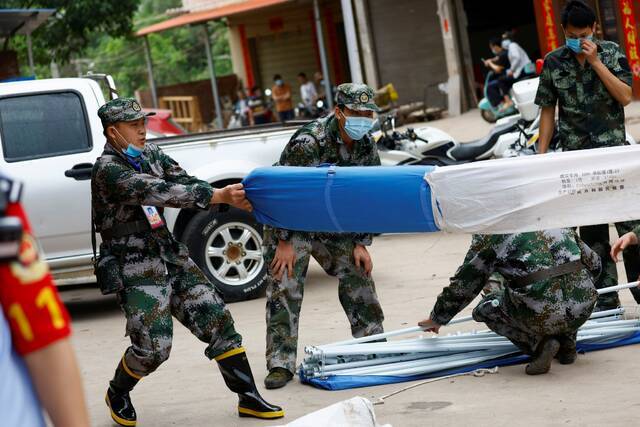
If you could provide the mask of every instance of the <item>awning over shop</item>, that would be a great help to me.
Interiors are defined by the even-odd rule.
[[[7,37],[14,34],[25,35],[29,35],[50,17],[55,11],[55,9],[0,9],[0,37]]]
[[[289,2],[290,0],[248,0],[243,2],[206,10],[202,11],[187,13],[176,17],[141,29],[136,32],[136,36],[144,36],[152,33],[161,32],[173,28],[188,25],[196,24],[229,16],[262,8]]]
[[[27,40],[28,58],[31,74],[35,76],[35,71],[32,48],[31,33],[34,31],[55,13],[56,9],[0,9],[0,38],[6,38],[15,35],[25,35]],[[17,74],[17,64],[16,71],[13,72]]]

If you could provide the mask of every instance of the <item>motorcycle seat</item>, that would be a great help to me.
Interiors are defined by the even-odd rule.
[[[497,142],[500,136],[512,132],[517,127],[511,123],[494,126],[488,135],[482,138],[474,141],[459,144],[453,148],[449,154],[450,156],[459,161],[471,161],[490,150]]]

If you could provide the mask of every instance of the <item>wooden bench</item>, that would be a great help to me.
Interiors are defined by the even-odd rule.
[[[182,126],[190,132],[197,132],[202,130],[203,126],[202,118],[200,110],[198,97],[194,96],[165,96],[159,98],[160,102],[161,108],[170,109],[172,113],[172,117],[174,121]]]

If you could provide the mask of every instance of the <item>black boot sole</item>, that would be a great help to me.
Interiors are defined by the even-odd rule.
[[[577,359],[577,355],[572,355],[574,356],[558,356],[557,359],[560,364],[565,365],[569,365],[575,363],[575,362]]]
[[[282,388],[286,386],[288,382],[292,381],[291,380],[287,380],[287,381],[280,383],[266,383],[265,381],[265,388],[268,389],[277,389]]]
[[[241,417],[249,417],[263,419],[275,419],[284,417],[285,414],[283,410],[277,411],[272,411],[266,412],[258,411],[238,406],[238,415]]]
[[[130,427],[136,426],[137,424],[137,420],[127,420],[122,418],[115,414],[115,413],[111,407],[110,401],[109,400],[108,395],[105,395],[105,402],[107,405],[109,409],[112,418],[115,423],[121,426]]]
[[[293,374],[286,379],[287,380],[275,382],[270,382],[266,378],[264,382],[266,390],[267,389],[278,389],[283,387],[293,380]]]
[[[526,374],[531,375],[539,375],[548,373],[552,362],[554,358],[560,349],[560,345],[558,341],[553,339],[542,344],[543,348],[539,355],[528,365],[525,370]],[[541,365],[540,368],[531,366],[535,364],[536,365]]]

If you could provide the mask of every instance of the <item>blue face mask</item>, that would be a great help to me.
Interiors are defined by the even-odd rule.
[[[143,149],[141,149],[132,144],[129,144],[127,148],[123,153],[128,156],[133,158],[137,158],[140,157],[143,152]]]
[[[351,139],[355,141],[362,139],[373,127],[375,122],[372,118],[364,117],[350,116],[346,116],[346,121],[344,126],[344,130]]]
[[[504,49],[508,49],[508,48],[512,42],[508,39],[504,39],[501,43],[501,47]]]
[[[581,41],[581,39],[577,38],[566,38],[566,46],[570,49],[575,53],[578,54],[582,52]],[[593,39],[593,35],[591,35],[584,38],[586,40],[592,41]]]

